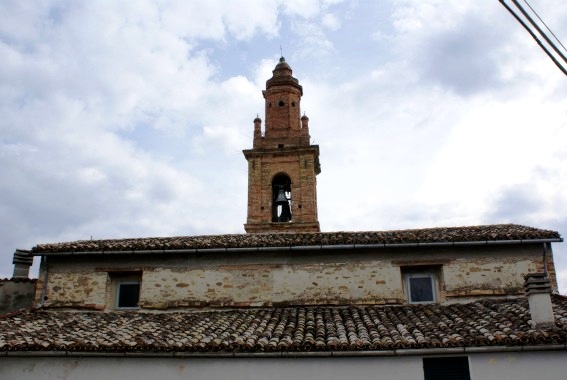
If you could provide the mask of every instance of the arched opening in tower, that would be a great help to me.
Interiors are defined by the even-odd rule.
[[[277,174],[272,181],[272,222],[288,222],[292,220],[291,207],[291,179],[285,174]]]

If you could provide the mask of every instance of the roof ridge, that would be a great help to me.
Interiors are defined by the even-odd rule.
[[[117,239],[83,240],[59,243],[39,244],[32,248],[32,253],[67,252],[140,251],[167,251],[171,250],[253,248],[308,246],[317,246],[409,244],[442,243],[486,241],[514,241],[550,239],[560,241],[560,234],[556,231],[546,230],[515,224],[498,224],[494,225],[463,226],[459,227],[436,227],[412,229],[377,231],[355,231],[284,233],[232,234],[186,236],[126,238]]]

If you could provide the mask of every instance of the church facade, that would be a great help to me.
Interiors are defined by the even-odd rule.
[[[77,241],[52,244],[40,244],[27,251],[16,252],[14,277],[26,277],[32,258],[42,260],[32,308],[14,310],[0,317],[0,378],[29,379],[44,376],[70,376],[77,379],[112,378],[166,378],[295,379],[302,377],[327,380],[348,377],[363,379],[473,379],[496,378],[532,379],[544,372],[547,379],[561,378],[567,367],[563,359],[567,348],[567,298],[558,295],[551,244],[563,241],[558,232],[512,224],[386,231],[321,232],[317,214],[316,176],[321,172],[318,146],[311,144],[308,117],[300,112],[303,89],[282,56],[265,88],[265,126],[259,117],[255,118],[252,148],[243,151],[248,164],[248,201],[245,234]]]

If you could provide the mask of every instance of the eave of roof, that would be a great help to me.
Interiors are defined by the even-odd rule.
[[[477,245],[504,244],[529,244],[564,241],[558,232],[513,224],[496,225],[381,231],[351,232],[286,233],[236,234],[122,239],[96,240],[88,240],[49,244],[41,244],[33,247],[30,253],[38,256],[56,254],[82,253],[86,254],[133,253],[220,252],[281,251],[316,250],[321,249],[355,249],[401,247]]]
[[[277,352],[189,352],[181,351],[161,352],[157,351],[117,352],[68,351],[0,351],[0,356],[21,357],[117,357],[190,358],[269,358],[330,357],[372,357],[401,356],[444,355],[459,355],[479,353],[490,353],[544,351],[567,351],[567,344],[549,344],[547,345],[490,346],[474,347],[442,348],[408,349],[404,349],[357,351],[307,351],[289,352],[285,351]]]

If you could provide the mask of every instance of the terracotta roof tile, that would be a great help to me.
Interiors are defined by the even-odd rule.
[[[403,230],[381,231],[349,232],[291,233],[234,234],[217,235],[143,238],[99,240],[89,240],[37,245],[31,249],[35,253],[120,251],[192,249],[281,247],[302,246],[385,244],[401,244],[488,241],[548,239],[560,239],[559,232],[511,224],[494,225]]]
[[[537,330],[530,327],[527,299],[487,300],[466,304],[345,307],[297,307],[194,312],[150,313],[130,311],[126,312],[85,312],[36,310],[0,318],[0,351],[62,351],[85,352],[91,351],[114,352],[259,352],[351,351],[405,349],[438,347],[443,348],[468,346],[562,344],[567,343],[567,297],[554,296],[556,328]]]

